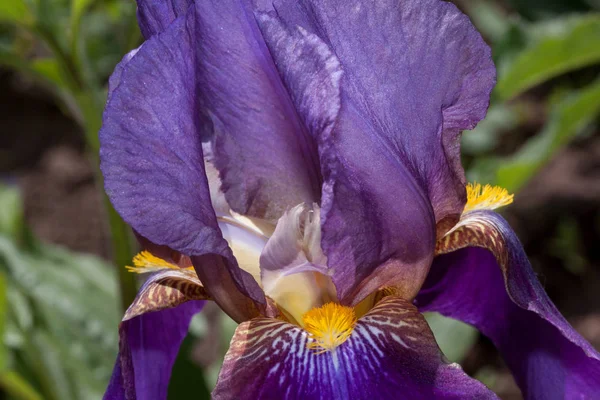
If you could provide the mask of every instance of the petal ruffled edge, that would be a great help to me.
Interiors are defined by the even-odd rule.
[[[264,294],[254,279],[239,267],[219,229],[215,213],[211,205],[210,193],[205,172],[200,132],[204,122],[197,103],[196,16],[194,7],[190,7],[189,12],[171,23],[166,30],[153,36],[140,47],[136,53],[128,55],[116,70],[111,82],[112,90],[104,113],[100,139],[101,143],[100,156],[106,191],[117,211],[136,231],[153,242],[168,247],[195,258],[194,266],[214,299],[234,319],[241,322],[258,315],[256,309],[266,304]]]

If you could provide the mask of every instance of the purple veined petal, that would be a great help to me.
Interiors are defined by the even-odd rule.
[[[518,238],[502,217],[490,211],[476,211],[465,214],[457,226],[438,243],[438,253],[449,253],[438,256],[435,260],[428,278],[416,301],[421,311],[437,311],[447,316],[462,320],[476,327],[493,341],[511,370],[526,399],[593,399],[600,393],[600,355],[567,322],[548,298],[531,267]]]
[[[301,328],[279,320],[261,318],[245,322],[239,326],[233,338],[212,397],[216,400],[229,399],[336,399],[496,399],[495,395],[479,382],[467,376],[457,364],[448,364],[444,359],[425,320],[410,303],[398,298],[388,297],[380,302],[372,311],[359,320],[350,338],[333,351],[320,354],[307,348],[307,334]]]
[[[441,234],[458,219],[465,203],[464,177],[459,158],[459,131],[473,127],[485,114],[496,75],[489,49],[468,19],[451,4],[436,0],[380,1],[370,4],[356,0],[295,1],[275,0],[273,18],[278,18],[291,33],[299,26],[322,39],[336,56],[344,75],[341,81],[341,107],[333,130],[317,138],[324,181],[322,199],[323,249],[334,272],[334,281],[343,302],[355,304],[371,292],[385,285],[398,286],[406,299],[414,296],[425,278],[431,259],[437,227]],[[293,57],[278,56],[279,36],[262,29],[281,74],[290,82],[293,78]],[[295,99],[297,109],[302,104]]]
[[[186,13],[190,5],[194,3],[194,0],[137,0],[137,13],[139,26],[144,38],[149,39],[150,37],[163,31],[176,19]]]
[[[123,322],[120,328],[120,348],[119,353],[110,383],[104,396],[104,400],[163,400],[167,398],[167,391],[173,365],[179,350],[181,343],[187,334],[190,321],[193,316],[200,311],[204,303],[203,301],[190,301],[173,308],[144,314]]]
[[[109,102],[113,92],[116,88],[120,84],[123,71],[126,67],[129,62],[135,55],[140,48],[135,48],[137,49],[132,50],[126,54],[115,68],[109,79],[107,98]]]
[[[301,115],[317,114],[316,110],[328,110],[320,124],[312,125],[307,120],[306,125],[311,127],[311,133],[317,138],[324,178],[322,213],[322,245],[340,300],[345,303],[355,304],[384,285],[401,286],[401,292],[408,298],[415,295],[424,279],[431,259],[434,242],[434,223],[426,197],[403,163],[386,154],[388,150],[370,124],[352,109],[352,104],[343,102],[345,77],[341,73],[343,66],[327,45],[318,36],[292,24],[286,27],[274,12],[257,12],[257,18],[280,73]],[[340,103],[340,83],[342,83],[342,103]],[[375,269],[382,265],[377,274],[371,275]]]
[[[490,50],[467,17],[451,3],[438,0],[418,0],[365,2],[361,0],[276,0],[273,7],[289,29],[300,26],[321,37],[331,48],[338,58],[345,75],[342,86],[343,103],[347,103],[346,111],[357,115],[372,131],[391,157],[404,164],[432,203],[437,223],[447,218],[457,221],[465,203],[464,172],[460,163],[459,134],[463,129],[472,129],[486,114],[492,89],[495,83],[495,71]],[[348,117],[340,114],[340,121]],[[343,131],[337,135],[351,135]]]
[[[304,202],[310,203],[320,199],[321,180],[316,145],[313,139],[302,123],[279,76],[250,9],[250,1],[226,0],[197,1],[195,5],[198,19],[196,37],[199,84],[202,88],[200,100],[210,116],[213,128],[212,133],[213,163],[220,173],[223,191],[231,208],[240,214],[272,220],[279,218],[285,210]]]
[[[254,279],[244,271],[240,269],[220,231],[211,202],[204,165],[200,135],[202,122],[197,103],[195,36],[195,13],[192,7],[188,14],[174,22],[163,32],[147,40],[119,72],[118,84],[113,90],[105,110],[100,135],[100,156],[106,191],[117,211],[139,234],[156,244],[166,246],[191,257],[199,277],[216,302],[238,322],[257,316],[257,311],[247,312],[265,304],[264,294]]]

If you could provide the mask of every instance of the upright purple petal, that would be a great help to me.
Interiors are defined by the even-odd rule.
[[[275,220],[287,209],[304,202],[311,203],[319,200],[321,181],[316,144],[298,116],[287,92],[281,81],[268,49],[263,40],[250,7],[250,1],[228,0],[208,0],[195,2],[198,19],[196,40],[199,69],[199,82],[202,88],[201,99],[210,116],[213,125],[212,136],[214,155],[213,161],[220,174],[223,191],[231,208],[235,211],[245,215]]]
[[[465,202],[464,175],[460,162],[459,137],[461,130],[473,128],[486,114],[491,90],[495,82],[495,70],[489,49],[471,23],[452,3],[438,0],[371,1],[357,0],[276,0],[274,7],[289,28],[301,26],[325,40],[339,59],[345,74],[342,88],[345,111],[339,120],[349,118],[354,124],[341,124],[337,137],[354,135],[354,141],[359,142],[363,137],[346,131],[369,128],[369,135],[375,137],[385,151],[380,157],[388,157],[406,166],[433,205],[437,223],[447,218],[457,221]],[[364,126],[356,125],[359,120]]]
[[[201,118],[197,101],[195,17],[193,7],[187,18],[180,18],[165,30],[146,41],[124,67],[118,70],[118,84],[112,92],[105,110],[100,137],[101,146],[100,155],[106,190],[118,213],[141,235],[157,245],[164,245],[193,258],[198,275],[215,300],[236,320],[242,321],[256,315],[238,311],[252,309],[246,303],[265,303],[262,290],[250,275],[239,268],[218,226],[216,216],[211,204],[200,140]]]
[[[110,100],[112,94],[116,88],[120,85],[121,81],[121,77],[124,70],[127,66],[129,62],[137,52],[140,48],[137,48],[127,53],[115,68],[109,79],[107,99]]]
[[[462,320],[473,325],[492,340],[513,372],[526,399],[593,399],[600,391],[600,355],[565,320],[547,296],[536,277],[517,238],[504,219],[497,214],[487,211],[475,211],[465,215],[457,227],[441,240],[438,250],[444,253],[454,251],[436,258],[428,278],[416,301],[421,311],[437,311],[447,316]]]
[[[377,288],[386,285],[398,286],[406,298],[414,296],[422,283],[430,264],[437,223],[441,234],[457,221],[465,201],[464,179],[459,157],[459,131],[471,128],[485,115],[495,74],[489,50],[468,19],[451,4],[436,0],[379,1],[373,2],[338,0],[277,0],[274,5],[275,15],[291,33],[298,27],[321,38],[335,55],[344,73],[341,83],[341,106],[333,132],[325,131],[317,138],[324,181],[322,205],[323,217],[323,248],[335,273],[334,280],[343,302],[355,303]],[[293,57],[275,57],[280,73],[293,69]],[[278,54],[278,35],[264,35],[274,54]],[[262,7],[267,13],[271,7]],[[303,104],[296,101],[299,110]]]
[[[369,313],[359,320],[350,338],[332,351],[319,354],[313,350],[307,348],[307,334],[300,327],[278,320],[261,318],[246,322],[239,326],[233,338],[212,397],[216,400],[235,399],[301,399],[305,400],[318,399],[358,400],[393,399],[496,399],[495,395],[479,382],[468,377],[457,364],[448,364],[444,359],[426,322],[411,304],[401,299],[389,297],[383,300]]]
[[[190,321],[193,315],[201,311],[204,301],[190,301],[177,307],[155,312],[147,313],[123,322],[120,328],[120,346],[119,355],[104,400],[163,400],[167,398],[167,391],[173,365],[177,356],[181,343],[187,334]]]
[[[194,0],[137,0],[137,8],[138,22],[143,36],[147,39],[154,35],[163,31],[177,18],[185,14],[190,5],[193,4]]]

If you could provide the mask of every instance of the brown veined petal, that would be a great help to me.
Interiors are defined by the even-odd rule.
[[[155,273],[144,283],[138,294],[124,315],[123,321],[126,321],[142,314],[175,307],[188,301],[195,300],[212,300],[204,288],[193,270],[185,269],[165,269]]]

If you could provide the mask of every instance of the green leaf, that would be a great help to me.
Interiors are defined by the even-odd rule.
[[[14,371],[8,371],[0,374],[0,386],[5,393],[18,400],[43,400],[43,398],[24,378]]]
[[[600,78],[592,84],[584,89],[573,93],[554,105],[550,114],[550,118],[542,132],[531,139],[513,156],[499,163],[496,183],[512,192],[516,191],[546,162],[563,146],[590,124],[600,113]]]
[[[25,24],[30,24],[33,20],[32,15],[25,1],[23,0],[4,0],[0,2],[0,21],[4,21],[15,22]]]
[[[51,400],[75,400],[63,359],[55,341],[50,335],[43,331],[39,330],[32,334],[26,350],[30,367],[34,368],[41,379],[43,390],[46,396],[51,395]]]
[[[169,383],[168,396],[168,400],[186,400],[191,398],[199,400],[210,400],[210,393],[203,375],[202,369],[190,359],[195,340],[191,335],[188,335],[182,344],[177,358],[173,368],[173,372]]]
[[[510,26],[510,22],[506,17],[500,5],[489,1],[479,1],[470,3],[467,9],[467,13],[477,28],[482,34],[485,37],[491,39],[494,43],[507,32]]]
[[[478,336],[477,330],[471,326],[457,320],[445,317],[437,313],[425,313],[424,315],[428,323],[434,334],[437,343],[442,351],[450,361],[460,363],[465,357],[476,341]]]
[[[18,189],[12,187],[0,185],[0,234],[13,238],[19,237],[22,231],[23,219],[23,209],[21,203],[21,198]]]
[[[71,0],[70,30],[71,40],[71,52],[73,56],[78,56],[78,43],[80,39],[80,30],[81,20],[87,8],[91,5],[94,0]]]
[[[58,87],[64,89],[66,88],[66,83],[63,78],[60,66],[55,58],[39,58],[32,61],[31,66],[32,70],[39,75]]]
[[[38,385],[44,398],[58,400],[92,400],[100,398],[110,376],[118,347],[118,325],[120,317],[115,269],[95,257],[75,254],[53,246],[36,243],[31,247],[21,248],[0,234],[0,266],[10,279],[10,298],[11,315],[9,344],[20,371],[26,371]]]
[[[465,131],[462,136],[461,141],[461,149],[463,154],[476,155],[488,152],[494,149],[497,145],[500,133],[513,129],[517,126],[520,121],[520,116],[515,109],[504,104],[491,106],[488,112],[486,118],[478,124],[476,128],[470,131]]]
[[[90,6],[94,0],[72,0],[71,3],[71,16],[78,22],[82,15],[84,13],[88,6]]]
[[[6,333],[7,306],[7,287],[6,280],[3,274],[0,273],[0,337],[4,337]],[[0,346],[0,374],[7,368],[8,361],[8,357],[7,348],[3,342]]]
[[[511,62],[501,68],[499,72],[499,79],[495,94],[501,99],[509,99],[537,85],[567,72],[600,62],[600,14],[591,14],[584,16],[573,17],[544,24],[544,35],[536,34],[537,38]]]

